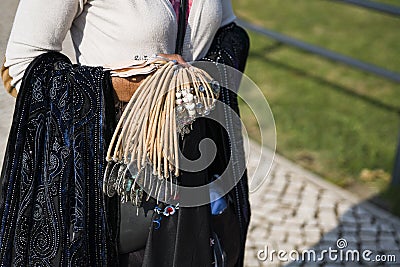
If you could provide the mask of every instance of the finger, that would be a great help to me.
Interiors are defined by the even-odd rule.
[[[176,55],[177,57],[177,62],[183,66],[186,67],[190,67],[190,66],[184,59],[181,55]]]

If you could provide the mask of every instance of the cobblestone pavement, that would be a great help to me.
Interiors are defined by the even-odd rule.
[[[246,267],[261,266],[400,266],[400,220],[388,213],[368,203],[360,201],[350,193],[324,181],[319,177],[305,170],[282,157],[276,156],[270,175],[264,184],[254,193],[250,195],[252,215],[246,247]],[[250,155],[248,166],[250,174],[254,169],[257,160]],[[251,144],[251,152],[259,148],[255,144]],[[280,255],[281,261],[278,256],[278,250],[282,250]],[[328,251],[322,255],[323,249]],[[271,153],[266,149],[266,155]],[[331,256],[328,254],[331,247]],[[265,162],[262,158],[260,162]],[[315,261],[313,251],[315,251]],[[295,261],[290,259],[300,259]],[[359,255],[359,261],[356,260]]]
[[[260,266],[400,266],[400,221],[389,214],[367,203],[362,202],[351,194],[324,181],[320,178],[304,170],[280,156],[276,156],[273,167],[268,179],[256,192],[251,194],[252,215],[246,248],[245,267]],[[0,167],[2,164],[5,146],[12,118],[12,113],[15,100],[7,94],[0,84]],[[0,55],[4,54],[5,46],[11,26],[12,20],[18,1],[8,0],[1,0],[0,5],[0,10],[5,11],[0,18]],[[397,262],[338,261],[330,260],[333,256],[337,255],[343,259],[350,258],[354,249],[358,251],[361,259],[363,251],[371,250],[373,255],[364,255],[373,259],[377,254],[386,256],[395,255]],[[334,250],[342,251],[342,256],[338,253],[331,253],[331,258],[327,253],[323,254],[323,260],[313,261],[313,255],[305,253],[304,255],[311,255],[311,259],[304,262],[295,262],[279,260],[276,251],[282,250],[283,254],[279,254],[282,259],[297,258],[297,253],[308,252],[315,249],[317,258],[321,258],[321,252],[330,248]],[[251,154],[248,164],[249,172],[253,171],[257,162],[255,155]],[[260,162],[267,162],[271,157],[271,153],[267,150]],[[259,149],[257,145],[251,144],[251,151]],[[70,50],[70,45],[66,45],[67,55]],[[337,245],[344,248],[340,250]]]

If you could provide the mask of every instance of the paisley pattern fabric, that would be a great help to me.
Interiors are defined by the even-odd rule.
[[[72,65],[68,58],[58,53],[51,52],[38,57],[31,64],[26,73],[17,101],[1,177],[0,234],[0,266],[106,266],[115,261],[116,253],[112,223],[107,216],[106,211],[110,200],[105,198],[102,192],[102,174],[104,166],[104,158],[105,138],[109,130],[104,128],[107,112],[104,108],[105,95],[110,94],[109,77],[100,68]]]

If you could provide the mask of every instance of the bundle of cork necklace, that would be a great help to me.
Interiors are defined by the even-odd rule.
[[[110,198],[117,193],[123,202],[131,201],[133,205],[140,207],[145,195],[147,199],[154,195],[156,199],[167,203],[177,197],[177,178],[179,174],[179,137],[184,138],[185,134],[190,134],[191,125],[198,116],[207,116],[214,107],[220,91],[219,83],[212,78],[208,73],[201,69],[190,65],[185,66],[157,57],[146,60],[155,66],[155,71],[146,78],[135,92],[126,107],[119,121],[108,149],[107,158],[107,165],[104,177],[103,190]]]

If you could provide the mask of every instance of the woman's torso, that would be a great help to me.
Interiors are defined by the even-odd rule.
[[[88,65],[101,65],[125,62],[137,56],[151,55],[157,53],[174,53],[177,31],[177,18],[170,0],[154,0],[150,1],[136,0],[92,0],[85,3],[81,13],[74,21],[71,29],[71,33],[79,62]],[[194,0],[189,15],[184,44],[184,50],[183,57],[188,61],[194,60],[204,56],[217,29],[221,26],[222,16],[222,6],[221,1],[209,0]]]

